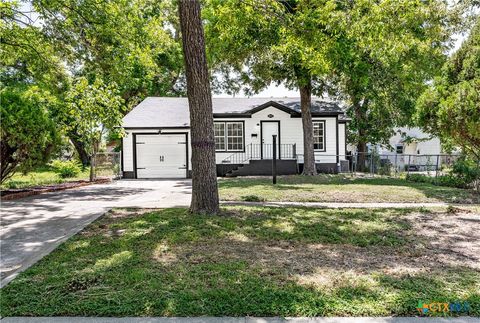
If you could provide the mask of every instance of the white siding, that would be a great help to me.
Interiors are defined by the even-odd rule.
[[[336,163],[336,153],[337,155],[336,146],[337,139],[336,136],[336,117],[330,117],[328,118],[313,118],[313,121],[325,120],[325,144],[326,150],[323,152],[315,151],[315,159],[316,163]],[[303,144],[303,138],[302,140],[302,146]],[[302,148],[302,154],[303,152],[303,146]]]
[[[252,115],[252,118],[234,118],[230,119],[224,118],[218,118],[214,121],[245,121],[245,147],[251,143],[256,144],[261,144],[260,121],[280,121],[280,144],[296,144],[296,150],[299,162],[303,164],[303,143],[302,118],[292,118],[289,114],[274,107],[268,107]],[[325,152],[315,152],[315,158],[318,163],[336,163],[336,117],[331,117],[319,118],[315,117],[313,121],[325,121]],[[217,152],[216,157],[217,164],[221,164],[223,160],[227,159],[230,156],[238,153],[232,152]],[[252,134],[257,134],[257,137],[252,137]],[[274,115],[270,119],[268,115]]]
[[[342,123],[339,123],[338,128],[339,126],[339,150],[340,160],[346,160],[345,142],[346,138],[345,136],[346,124]]]
[[[303,142],[302,119],[298,117],[292,118],[289,114],[274,107],[268,107],[252,115],[252,118],[216,118],[215,121],[240,121],[244,122],[245,140],[244,147],[251,143],[260,145],[261,141],[260,125],[262,121],[280,121],[280,144],[296,144],[296,152],[298,156],[298,162],[303,164]],[[317,163],[336,163],[336,145],[337,141],[336,136],[336,117],[315,117],[313,121],[325,121],[325,152],[315,151],[315,158]],[[126,129],[126,135],[123,139],[123,170],[129,172],[133,171],[133,138],[132,133],[154,133],[160,131],[157,129]],[[339,148],[340,154],[345,154],[344,124],[339,124]],[[191,139],[189,130],[181,128],[171,129],[162,129],[162,133],[177,132],[188,132],[188,140],[189,144],[188,149],[189,159],[191,158]],[[216,155],[216,163],[221,165],[224,160],[236,152],[218,152]],[[191,161],[189,160],[189,171],[191,169]],[[270,119],[269,115],[274,115]],[[256,133],[256,137],[251,136]],[[342,155],[340,159],[344,159]]]
[[[268,107],[252,115],[252,118],[235,118],[231,119],[223,118],[216,118],[215,121],[243,121],[245,124],[245,147],[250,144],[260,144],[261,142],[260,121],[280,121],[280,144],[290,144],[297,143],[297,152],[298,154],[299,143],[302,139],[302,132],[297,130],[299,125],[301,127],[301,118],[291,118],[289,114],[273,107]],[[221,164],[223,160],[224,160],[236,152],[218,152],[216,155],[216,160],[217,164]],[[257,134],[257,137],[252,137],[252,134]],[[271,114],[272,118],[267,117]]]
[[[123,166],[123,171],[133,171],[133,161],[132,142],[132,138],[131,133],[126,131],[125,135],[122,139],[122,160],[121,162]]]
[[[395,134],[389,139],[389,143],[390,147],[379,147],[379,153],[384,154],[388,154],[395,153],[395,148],[397,144],[401,144],[403,142],[401,133],[404,133],[408,136],[413,138],[422,139],[428,138],[431,136],[429,134],[424,132],[419,128],[413,127],[415,128],[399,128],[395,129]],[[429,140],[417,142],[413,142],[404,146],[404,154],[417,154],[418,152],[421,154],[442,154],[441,143],[438,137],[434,137]]]

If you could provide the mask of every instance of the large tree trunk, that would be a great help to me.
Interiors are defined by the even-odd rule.
[[[196,213],[202,213],[215,214],[219,212],[219,201],[216,175],[215,148],[213,124],[212,102],[206,56],[204,34],[201,19],[200,3],[196,0],[179,0],[179,12],[187,80],[187,91],[190,113],[190,118],[192,157],[192,197],[190,211]]]
[[[85,148],[85,145],[81,139],[79,135],[72,131],[68,133],[68,136],[70,140],[74,146],[78,154],[80,159],[83,166],[83,167],[87,167],[90,163],[90,158]]]
[[[313,125],[310,107],[311,107],[311,81],[308,79],[308,83],[299,87],[300,89],[301,108],[303,131],[304,153],[304,160],[303,175],[317,175],[316,169],[315,162],[314,147]]]
[[[365,111],[363,105],[359,103],[355,103],[354,105],[355,121],[357,125],[358,138],[357,143],[357,162],[356,171],[367,171],[366,159],[367,155],[367,146],[366,129],[364,128],[365,124],[365,114],[364,116]]]
[[[366,142],[361,139],[357,142],[357,165],[356,170],[361,172],[368,171],[368,168],[366,164],[367,156],[367,146]]]

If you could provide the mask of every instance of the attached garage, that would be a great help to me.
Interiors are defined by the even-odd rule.
[[[136,133],[133,138],[134,146],[134,165],[135,177],[140,179],[155,178],[184,178],[188,177],[188,138],[187,133],[151,134],[140,134]]]

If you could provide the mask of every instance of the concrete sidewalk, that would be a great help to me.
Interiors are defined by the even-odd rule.
[[[289,202],[285,201],[271,202],[257,202],[235,201],[221,201],[221,205],[232,205],[255,206],[285,207],[301,207],[324,208],[419,208],[423,207],[428,208],[445,207],[449,206],[460,207],[466,207],[479,206],[479,204],[456,204],[440,202],[436,203],[352,203],[330,202]]]
[[[174,317],[144,317],[146,318],[130,317],[119,318],[105,317],[12,317],[2,319],[2,323],[131,323],[224,323],[278,323],[282,322],[299,323],[305,323],[309,322],[314,323],[434,323],[469,323],[480,322],[480,318],[470,317],[444,318],[420,317],[330,317],[308,318],[292,318],[270,317],[266,318],[250,317],[194,317],[190,318]]]

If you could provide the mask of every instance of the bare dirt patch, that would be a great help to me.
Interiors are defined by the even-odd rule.
[[[371,278],[371,274],[378,273],[391,276],[414,275],[420,273],[430,273],[451,268],[462,268],[480,271],[480,215],[476,212],[457,209],[456,214],[443,211],[429,212],[413,212],[404,216],[404,220],[411,224],[410,229],[402,233],[407,242],[404,246],[373,246],[363,247],[346,244],[336,244],[302,243],[294,241],[261,241],[244,235],[232,234],[223,239],[213,239],[172,246],[162,245],[155,254],[155,260],[165,265],[181,262],[190,264],[211,263],[228,260],[245,261],[251,266],[259,267],[265,274],[278,274],[285,275],[303,284],[320,285],[325,288],[356,277]]]

